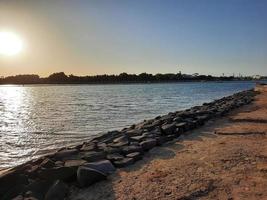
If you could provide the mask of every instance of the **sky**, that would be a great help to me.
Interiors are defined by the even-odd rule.
[[[133,73],[138,74],[144,72],[155,74],[160,73],[195,73],[217,75],[230,75],[234,74],[251,75],[267,75],[267,0],[261,0],[117,0],[7,0],[0,0],[0,31],[10,31],[16,33],[22,39],[24,47],[20,53],[14,56],[0,56],[0,76],[4,76],[20,74],[38,74],[43,77],[55,72],[63,71],[67,74],[83,75]]]

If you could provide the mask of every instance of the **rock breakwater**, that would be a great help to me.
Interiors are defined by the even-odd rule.
[[[136,161],[142,159],[143,154],[154,147],[170,141],[191,130],[205,124],[208,120],[225,115],[230,111],[243,105],[248,104],[252,101],[256,93],[254,90],[247,90],[209,103],[205,103],[201,106],[196,106],[186,110],[174,112],[163,116],[159,116],[154,119],[146,120],[141,123],[133,125],[120,131],[113,131],[102,134],[89,141],[86,141],[82,144],[74,147],[61,149],[54,153],[26,163],[12,169],[1,175],[0,180],[0,199],[18,199],[24,200],[35,199],[44,199],[48,200],[59,199],[63,199],[68,192],[69,187],[73,186],[78,187],[86,187],[98,181],[106,179],[108,175],[114,172],[116,168],[125,167],[132,164]]]

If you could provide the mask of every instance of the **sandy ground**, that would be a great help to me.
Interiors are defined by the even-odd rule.
[[[248,200],[261,199],[267,199],[267,135],[267,91],[267,87],[261,87],[261,93],[256,98],[254,103],[237,110],[229,116],[224,118],[209,122],[203,127],[187,134],[177,140],[160,147],[155,148],[145,155],[144,159],[129,167],[119,170],[105,181],[100,182],[84,190],[74,188],[69,200],[83,200],[96,199],[111,200],[115,199],[124,200],[154,199],[179,200],[208,199],[244,199]]]

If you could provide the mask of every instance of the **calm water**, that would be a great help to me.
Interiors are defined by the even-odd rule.
[[[0,86],[0,168],[10,167],[24,162],[30,159],[44,154],[49,150],[76,143],[90,138],[94,135],[100,132],[122,128],[145,119],[153,118],[159,115],[201,104],[243,90],[254,87],[254,83],[250,82],[228,82],[226,83],[188,83],[166,84],[144,84],[122,85],[78,85],[61,86],[57,85],[51,86]]]

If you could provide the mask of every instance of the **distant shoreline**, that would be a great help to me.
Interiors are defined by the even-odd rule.
[[[196,83],[218,83],[237,82],[251,82],[256,84],[257,83],[263,83],[267,82],[267,78],[266,80],[232,80],[214,81],[215,80],[207,81],[171,81],[153,82],[116,82],[96,83],[0,83],[0,86],[25,86],[23,85],[30,86],[71,86],[90,85],[128,85],[151,84],[182,84],[187,83],[185,84]]]
[[[162,74],[150,74],[146,73],[136,74],[132,74],[122,73],[118,75],[111,75],[103,74],[105,75],[83,76],[67,75],[63,72],[59,72],[51,74],[47,77],[39,77],[39,75],[33,74],[29,74],[12,76],[4,77],[0,78],[0,84],[130,84],[143,83],[141,84],[150,83],[166,83],[189,82],[207,82],[214,81],[218,82],[231,81],[257,81],[266,80],[267,76],[258,76],[260,75],[252,76],[222,76],[200,75],[198,73],[192,74],[183,74],[180,72],[176,74],[172,73]]]

